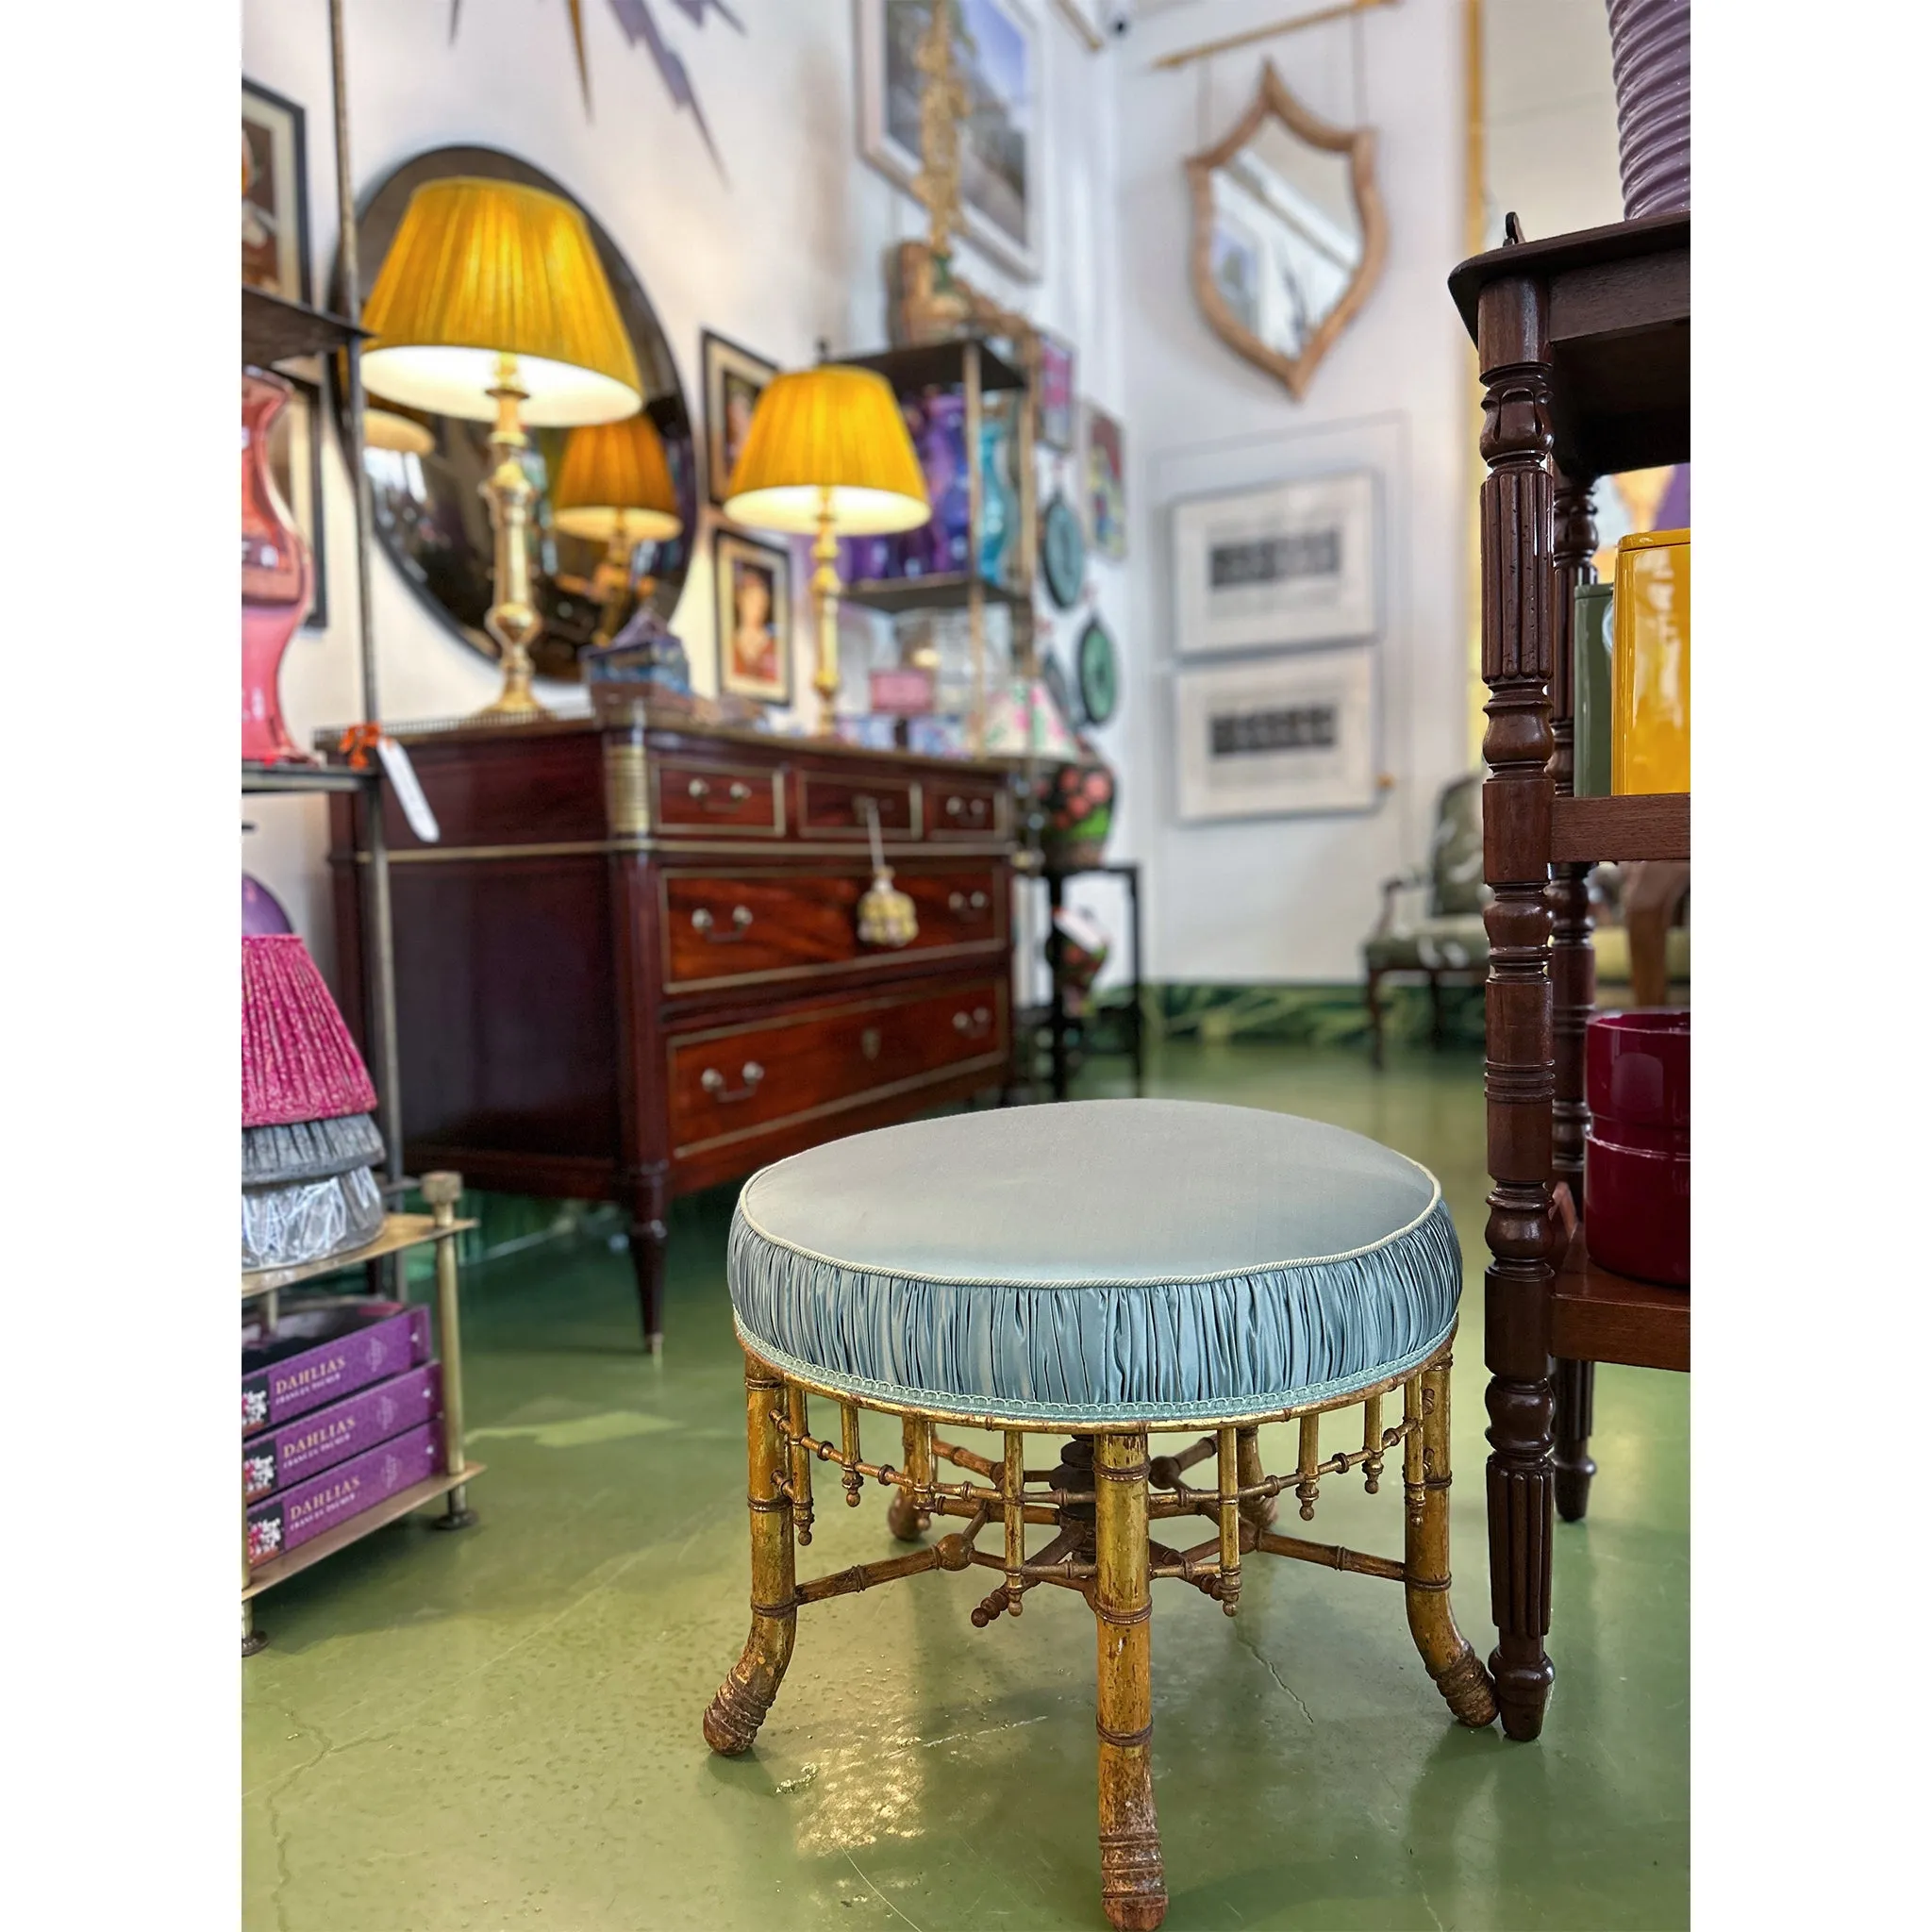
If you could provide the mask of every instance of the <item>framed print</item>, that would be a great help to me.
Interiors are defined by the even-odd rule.
[[[311,303],[304,111],[298,105],[244,80],[242,92],[242,283],[293,302]]]
[[[790,551],[721,528],[714,532],[713,548],[720,690],[784,708],[792,702],[791,558]]]
[[[1339,650],[1301,653],[1227,666],[1179,671],[1174,679],[1175,763],[1178,816],[1183,823],[1372,809],[1378,796],[1374,749],[1374,646],[1357,645]]]
[[[1039,441],[1047,448],[1064,452],[1074,450],[1077,426],[1074,376],[1074,351],[1071,345],[1042,330],[1040,334],[1040,382],[1036,425]]]
[[[269,464],[275,486],[291,513],[292,520],[310,548],[314,560],[312,603],[302,628],[319,631],[327,628],[327,585],[322,504],[322,451],[325,416],[322,391],[319,384],[284,373],[292,391],[291,403],[277,416],[269,432]]]
[[[1176,650],[1182,656],[1341,641],[1373,636],[1375,629],[1376,532],[1374,477],[1362,471],[1175,503],[1174,509]]]
[[[1038,279],[1041,156],[1041,54],[1039,22],[1030,0],[954,0],[955,65],[973,105],[959,125],[960,198],[965,237],[1003,268],[1027,280]],[[924,78],[916,63],[920,44],[930,26],[931,0],[858,0],[860,149],[865,158],[909,193],[921,171],[921,108]]]
[[[722,506],[726,496],[729,478],[748,432],[752,414],[766,387],[778,372],[777,365],[707,329],[701,337],[708,491],[711,504]]]
[[[1089,402],[1084,408],[1090,537],[1095,553],[1115,561],[1126,558],[1124,435],[1120,423]]]

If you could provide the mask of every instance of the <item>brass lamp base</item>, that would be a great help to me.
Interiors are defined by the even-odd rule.
[[[838,624],[838,602],[841,586],[837,571],[837,548],[830,490],[824,490],[812,554],[816,564],[811,583],[818,631],[818,656],[813,686],[819,697],[818,736],[830,738],[835,735],[836,703],[840,683]]]
[[[477,718],[546,717],[552,714],[534,697],[529,646],[541,632],[541,618],[530,598],[527,537],[535,491],[521,460],[528,442],[520,419],[520,406],[528,396],[518,381],[515,358],[508,355],[499,358],[496,385],[488,391],[497,404],[497,417],[489,446],[496,465],[480,489],[489,506],[494,535],[494,582],[498,599],[485,616],[485,627],[502,653],[503,687],[496,699],[475,714]]]

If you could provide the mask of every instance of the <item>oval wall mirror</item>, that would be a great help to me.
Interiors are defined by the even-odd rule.
[[[641,595],[668,622],[681,592],[696,531],[697,495],[691,421],[668,341],[636,275],[593,215],[582,210],[630,337],[645,391],[645,411],[660,433],[684,527],[677,537],[634,546],[623,599],[610,602],[618,572],[608,565],[606,541],[559,530],[553,520],[550,494],[570,430],[533,427],[525,464],[538,493],[530,541],[531,587],[544,625],[531,654],[538,676],[569,681],[580,677],[578,658],[606,622],[626,620]],[[406,409],[371,395],[365,407],[365,464],[371,485],[374,525],[383,548],[421,600],[456,637],[494,662],[499,654],[482,623],[493,596],[493,533],[480,486],[489,473],[489,424]],[[358,219],[359,298],[347,312],[360,315],[414,189],[427,181],[459,175],[504,179],[542,189],[575,203],[568,189],[527,163],[494,149],[452,145],[419,156],[393,172],[366,199]]]
[[[1366,301],[1382,268],[1387,245],[1386,220],[1374,172],[1374,133],[1332,126],[1296,100],[1272,63],[1265,64],[1258,94],[1224,140],[1186,161],[1192,204],[1191,275],[1198,302],[1211,326],[1238,354],[1280,379],[1297,400],[1306,392],[1318,363]]]

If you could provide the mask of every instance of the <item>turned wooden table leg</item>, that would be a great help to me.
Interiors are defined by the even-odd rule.
[[[1586,1214],[1585,1160],[1588,1111],[1585,1096],[1586,1031],[1596,1001],[1589,885],[1590,864],[1567,861],[1554,865],[1546,895],[1552,910],[1551,978],[1554,1077],[1553,1178],[1568,1186],[1578,1215]],[[1550,685],[1553,747],[1550,771],[1556,796],[1573,795],[1575,775],[1574,646],[1575,589],[1595,580],[1593,557],[1598,545],[1591,480],[1558,473],[1555,479],[1553,559],[1557,578]],[[1561,1359],[1556,1364],[1555,1482],[1557,1508],[1566,1522],[1583,1518],[1595,1465],[1587,1453],[1593,1402],[1594,1363]]]
[[[1149,1932],[1162,1923],[1167,1907],[1151,1770],[1151,1606],[1147,1496],[1148,1451],[1145,1431],[1095,1438],[1096,1578],[1093,1601],[1098,1643],[1097,1703],[1099,1812],[1103,1906],[1110,1922],[1124,1932]]]
[[[1490,1677],[1456,1624],[1449,1597],[1450,1386],[1450,1361],[1446,1358],[1406,1385],[1406,1413],[1422,1425],[1405,1440],[1405,1592],[1410,1631],[1430,1675],[1459,1723],[1477,1729],[1495,1722],[1497,1707]]]
[[[1593,1424],[1595,1362],[1559,1358],[1556,1362],[1555,1453],[1554,1457],[1556,1506],[1565,1522],[1581,1521],[1587,1513],[1591,1484],[1597,1468],[1588,1450]]]
[[[1520,1740],[1537,1736],[1554,1674],[1542,1642],[1549,1627],[1553,1397],[1550,1353],[1553,1031],[1549,968],[1552,734],[1549,693],[1554,642],[1553,493],[1546,290],[1525,277],[1489,284],[1478,300],[1478,356],[1485,391],[1482,452],[1489,470],[1481,493],[1483,674],[1488,691],[1483,802],[1485,878],[1494,895],[1484,915],[1491,949],[1486,1001],[1486,1100],[1490,1174],[1485,1352],[1491,1373],[1488,1482],[1492,1605],[1500,1639],[1491,1663],[1507,1734]]]
[[[780,1688],[792,1650],[795,1626],[794,1575],[791,1505],[780,1489],[788,1449],[774,1414],[786,1398],[785,1384],[774,1370],[747,1354],[745,1370],[749,1475],[748,1493],[751,1548],[751,1628],[740,1659],[734,1664],[705,1714],[703,1728],[708,1745],[723,1756],[738,1755],[748,1749]]]

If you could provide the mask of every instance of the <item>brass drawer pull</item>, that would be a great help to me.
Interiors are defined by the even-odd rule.
[[[721,1102],[730,1103],[744,1100],[753,1094],[764,1076],[764,1070],[757,1061],[746,1061],[741,1070],[741,1076],[744,1084],[736,1090],[726,1089],[725,1077],[714,1068],[704,1068],[699,1083],[706,1091]]]
[[[704,935],[710,944],[731,943],[742,940],[754,921],[754,915],[746,906],[739,905],[732,909],[731,917],[733,931],[722,933],[717,931],[715,917],[709,909],[702,907],[691,912],[691,923],[694,930]]]
[[[945,810],[948,817],[953,819],[969,818],[976,822],[984,821],[987,813],[987,801],[984,796],[974,796],[969,800],[957,796],[949,796],[945,803]]]
[[[956,1011],[953,1017],[953,1024],[957,1031],[969,1038],[980,1038],[985,1036],[991,1028],[991,1015],[988,1008],[980,1007],[974,1009],[970,1016],[965,1010]]]
[[[733,781],[728,788],[725,803],[710,804],[711,788],[708,780],[695,776],[690,782],[687,788],[689,797],[708,811],[724,812],[749,802],[753,795],[752,789],[742,781]]]
[[[982,891],[974,891],[970,895],[957,891],[949,894],[948,907],[956,915],[978,917],[983,915],[989,910],[990,901],[988,894]]]

